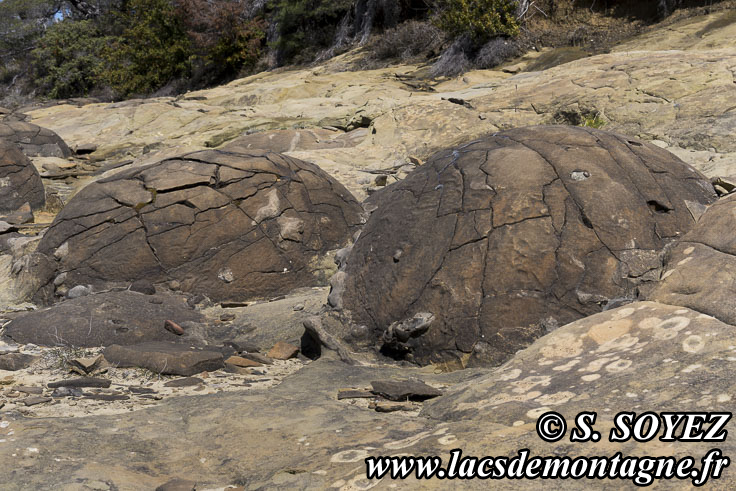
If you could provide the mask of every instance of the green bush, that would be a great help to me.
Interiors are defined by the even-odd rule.
[[[519,25],[516,15],[517,2],[513,0],[439,0],[439,13],[437,22],[439,27],[455,37],[466,35],[470,36],[474,43],[479,45],[496,36],[516,36],[519,32]]]
[[[280,62],[287,62],[291,61],[302,62],[311,61],[318,50],[326,48],[333,43],[338,23],[352,7],[353,0],[273,0],[272,7],[275,11],[274,21],[278,24],[278,40],[274,43],[279,53]]]
[[[122,29],[119,35],[112,38],[103,51],[103,56],[107,66],[100,76],[100,80],[111,87],[122,96],[150,93],[176,79],[183,78],[189,74],[192,54],[189,40],[172,4],[167,0],[129,0],[121,11],[113,14],[115,25],[119,25]]]
[[[36,87],[43,94],[52,98],[66,98],[86,95],[95,88],[99,77],[104,68],[104,62],[101,55],[107,39],[93,22],[88,20],[77,21],[65,20],[53,25],[46,31],[39,43],[39,47],[32,51],[32,61]]]

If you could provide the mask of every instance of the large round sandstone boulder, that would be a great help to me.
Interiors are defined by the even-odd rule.
[[[18,121],[0,121],[0,138],[17,144],[27,156],[53,157],[66,158],[71,156],[71,151],[61,137],[51,130],[30,123]]]
[[[95,287],[122,285],[141,278],[156,283],[176,280],[184,291],[202,293],[215,300],[240,300],[284,294],[297,287],[325,284],[331,266],[327,253],[346,244],[362,222],[360,205],[345,188],[315,165],[274,153],[254,152],[247,154],[209,150],[188,154],[144,167],[125,171],[87,186],[76,195],[58,215],[40,243],[38,251],[58,258],[58,272],[67,274],[63,284],[67,287],[83,284]]]
[[[5,141],[0,137],[0,213],[15,211],[28,202],[34,209],[43,207],[45,203],[45,193],[42,181],[37,170],[30,161],[15,144]]]
[[[694,224],[693,212],[716,199],[711,185],[703,176],[671,154],[655,146],[599,130],[565,126],[519,128],[498,133],[437,154],[402,181],[388,187],[373,199],[378,204],[333,282],[330,304],[341,311],[342,322],[329,327],[354,349],[373,350],[422,363],[458,360],[465,366],[496,365],[549,330],[637,297],[640,283],[659,279],[660,250],[670,241],[687,232]]]
[[[661,280],[646,297],[652,300],[673,305],[680,305],[715,317],[724,322],[736,326],[736,232],[736,193],[719,200],[704,213],[694,228],[669,248],[665,257],[665,268]]]

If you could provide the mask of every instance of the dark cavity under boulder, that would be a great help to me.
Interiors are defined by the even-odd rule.
[[[204,322],[202,314],[187,308],[185,297],[165,294],[148,295],[127,291],[120,291],[89,295],[65,301],[51,307],[30,312],[19,316],[6,325],[5,334],[18,343],[31,343],[44,346],[66,346],[85,347],[106,346],[114,344],[127,345],[153,341],[173,340],[176,336],[165,329],[164,325],[167,320],[172,320],[180,324],[187,322]]]
[[[0,121],[0,138],[18,145],[26,156],[52,157],[67,158],[71,156],[72,152],[60,136],[51,130],[43,128],[31,123],[16,121],[4,121]]]
[[[0,213],[10,213],[20,209],[26,203],[30,204],[31,208],[35,209],[42,208],[45,203],[45,192],[40,175],[29,159],[25,156],[15,144],[4,140],[0,136]]]
[[[201,293],[216,301],[249,299],[282,295],[298,287],[325,284],[333,264],[323,256],[347,243],[363,220],[361,206],[345,188],[316,165],[270,152],[235,153],[216,150],[207,150],[184,155],[148,166],[123,172],[89,185],[77,194],[58,215],[39,245],[39,251],[58,258],[58,272],[67,272],[66,285],[127,286],[129,282],[144,279],[154,283],[176,280],[183,291]]]
[[[342,312],[328,314],[325,325],[351,348],[360,351],[380,350],[385,354],[423,364],[459,360],[463,366],[498,365],[548,331],[637,297],[640,284],[658,280],[661,266],[660,251],[669,242],[689,231],[695,222],[691,211],[715,200],[714,190],[706,178],[670,153],[655,146],[604,131],[568,126],[544,126],[508,130],[437,154],[402,181],[388,187],[375,198],[378,205],[334,279],[329,304]]]

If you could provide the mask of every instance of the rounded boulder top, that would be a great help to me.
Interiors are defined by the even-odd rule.
[[[78,193],[57,216],[39,245],[38,251],[56,258],[58,273],[66,273],[65,287],[83,284],[95,287],[121,285],[143,278],[155,284],[175,280],[183,291],[204,294],[216,301],[266,298],[287,293],[294,288],[324,284],[333,265],[325,253],[345,245],[363,222],[361,206],[345,188],[316,165],[270,152],[235,153],[216,150],[204,150],[122,172],[87,186]]]
[[[45,202],[45,192],[40,175],[29,159],[24,155],[16,145],[0,138],[0,212],[13,212],[28,202],[33,209],[43,208]]]
[[[423,364],[453,361],[464,366],[498,365],[545,333],[570,322],[637,297],[640,284],[659,279],[661,248],[693,227],[697,210],[717,199],[708,179],[668,152],[653,145],[600,130],[567,126],[538,126],[505,131],[438,153],[402,181],[390,186],[371,198],[377,206],[335,278],[329,304],[340,311],[336,334],[352,348],[361,351],[379,350],[386,355]]]
[[[51,130],[43,128],[31,123],[19,121],[0,121],[0,138],[14,143],[20,147],[24,154],[30,157],[50,157],[67,158],[71,156],[72,152],[62,138],[57,134]]]

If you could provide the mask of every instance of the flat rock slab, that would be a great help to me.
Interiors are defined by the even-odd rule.
[[[33,396],[20,400],[26,406],[32,406],[45,403],[52,401],[52,397]]]
[[[27,368],[36,361],[39,357],[34,355],[19,353],[9,353],[7,354],[0,354],[0,370],[15,371]]]
[[[130,396],[122,394],[105,394],[87,393],[83,393],[83,397],[87,399],[105,401],[111,402],[116,401],[129,400]]]
[[[296,356],[299,351],[299,347],[293,345],[289,343],[283,342],[277,342],[269,351],[267,354],[268,358],[279,360],[287,360]]]
[[[164,384],[165,387],[188,387],[200,385],[204,383],[203,379],[196,377],[184,377],[186,378],[181,378],[169,381]]]
[[[47,387],[52,388],[66,387],[83,388],[108,388],[111,384],[111,380],[92,377],[82,377],[47,383]]]
[[[176,319],[180,324],[186,321],[201,322],[204,318],[198,313],[188,308],[183,297],[163,294],[149,295],[126,291],[120,291],[83,296],[19,316],[6,326],[6,335],[15,341],[21,343],[31,343],[43,346],[68,345],[82,347],[137,344],[143,342],[169,340],[177,336],[164,329],[165,320]]]
[[[407,380],[383,380],[371,382],[372,388],[372,392],[393,401],[424,400],[440,396],[442,393],[440,390],[430,386],[422,381],[415,379]]]
[[[129,346],[112,345],[106,348],[104,352],[105,359],[111,364],[120,367],[138,367],[147,369],[153,372],[168,375],[190,376],[205,371],[214,371],[224,367],[224,362],[222,354],[214,351],[209,351],[184,344],[161,342],[150,342]]]

